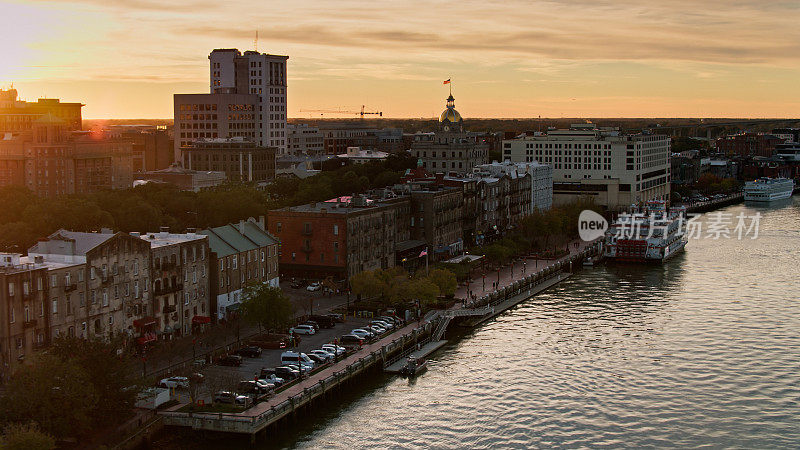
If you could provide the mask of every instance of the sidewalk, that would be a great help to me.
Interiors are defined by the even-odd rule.
[[[462,300],[468,299],[470,292],[477,297],[499,290],[529,275],[538,271],[554,265],[561,261],[566,260],[570,257],[593,245],[595,242],[587,242],[580,240],[576,240],[569,243],[569,254],[557,259],[550,260],[527,257],[522,257],[507,265],[500,268],[498,278],[498,270],[491,270],[486,272],[485,278],[480,275],[472,279],[468,285],[459,286],[455,293],[455,298]],[[458,303],[456,308],[460,308],[462,304]],[[499,284],[493,288],[493,283]]]

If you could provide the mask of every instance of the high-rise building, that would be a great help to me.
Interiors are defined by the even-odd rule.
[[[306,124],[289,124],[287,127],[287,153],[294,156],[306,155],[313,156],[319,156],[325,152],[323,134],[318,127],[311,127]]]
[[[277,147],[279,156],[287,152],[287,123],[286,119],[287,99],[287,64],[288,56],[266,54],[255,51],[246,51],[242,54],[238,49],[214,49],[209,56],[210,66],[210,93],[235,92],[239,94],[253,94],[258,96],[256,142],[263,147]]]
[[[0,90],[0,136],[4,133],[16,133],[28,131],[37,120],[43,116],[48,114],[63,121],[68,131],[82,130],[82,120],[81,109],[84,105],[80,103],[63,103],[58,99],[40,99],[36,102],[19,101],[17,89],[13,89]]]
[[[667,198],[670,192],[671,162],[670,164],[671,140],[668,136],[648,134],[623,134],[616,128],[598,128],[593,124],[573,124],[570,129],[558,130],[503,141],[503,159],[515,162],[537,162],[553,167],[553,204],[565,204],[582,197],[591,197],[599,205],[614,209],[623,209],[632,204],[650,200]]]

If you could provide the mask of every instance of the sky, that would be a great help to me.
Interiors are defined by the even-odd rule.
[[[85,103],[84,118],[171,118],[173,94],[209,92],[208,53],[215,48],[253,49],[256,30],[260,52],[288,55],[288,114],[297,118],[321,117],[317,110],[380,110],[387,117],[435,117],[442,111],[449,90],[441,82],[450,77],[458,111],[465,117],[800,117],[800,1],[738,0],[552,0],[548,1],[496,0],[313,1],[297,0],[0,0],[0,88],[13,84],[25,101],[47,96]],[[355,117],[327,113],[324,117]]]

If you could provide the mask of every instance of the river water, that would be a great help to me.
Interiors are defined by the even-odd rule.
[[[428,372],[413,381],[388,376],[366,383],[361,389],[318,411],[308,423],[261,442],[266,447],[313,448],[437,447],[442,448],[535,447],[744,447],[753,448],[800,447],[800,236],[800,200],[796,197],[782,204],[763,207],[736,205],[720,210],[733,215],[762,213],[757,239],[691,239],[685,252],[661,266],[605,265],[580,271],[565,282],[525,302],[486,325],[470,331],[432,357]]]

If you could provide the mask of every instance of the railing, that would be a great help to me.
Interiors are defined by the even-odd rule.
[[[23,324],[23,328],[29,328],[36,327],[37,323],[37,320],[35,319],[30,319],[32,320],[24,321]]]
[[[176,283],[169,286],[159,287],[161,288],[154,289],[154,295],[163,295],[179,291],[183,289],[183,283]]]
[[[77,289],[77,284],[75,283],[64,284],[64,292],[70,292],[76,289]]]

